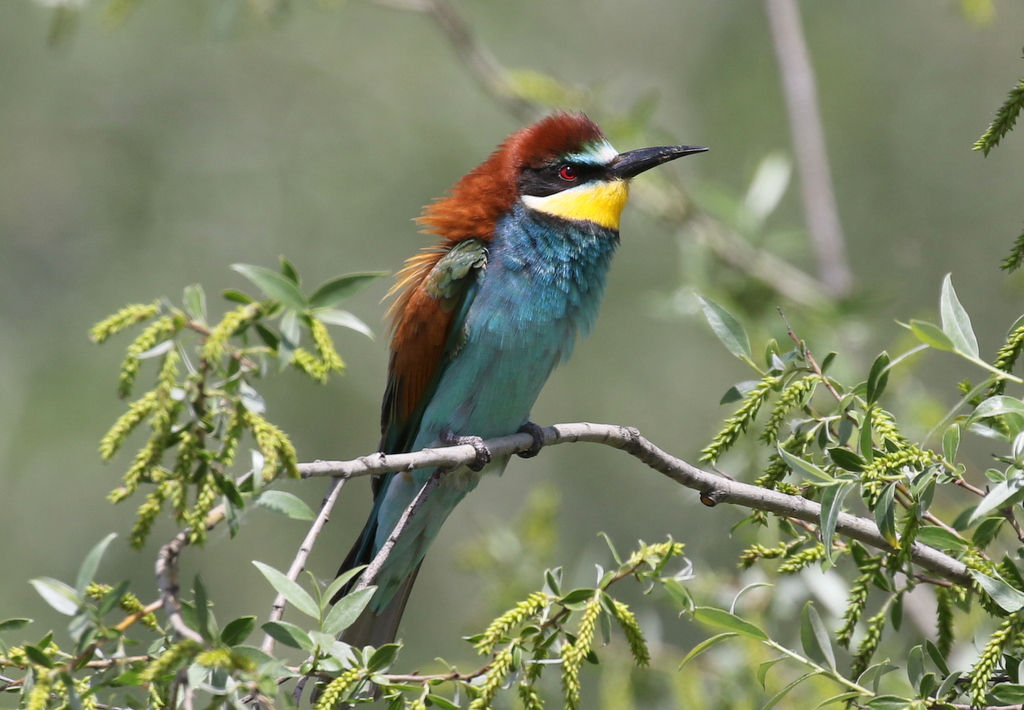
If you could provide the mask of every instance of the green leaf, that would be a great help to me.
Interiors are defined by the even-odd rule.
[[[194,581],[194,594],[195,616],[197,629],[206,640],[212,640],[215,635],[212,631],[211,616],[209,612],[209,605],[207,591],[200,575],[197,574]]]
[[[899,549],[899,544],[895,529],[895,506],[894,502],[895,484],[890,484],[885,488],[876,505],[874,511],[875,520],[881,534],[886,541],[894,548]]]
[[[304,614],[319,620],[320,616],[320,609],[310,594],[295,582],[291,580],[283,573],[268,565],[258,561],[252,561],[279,594],[283,595],[287,601]]]
[[[931,526],[920,528],[917,534],[916,541],[931,547],[943,550],[947,550],[966,551],[968,547],[967,541],[959,537],[953,533],[942,528]]]
[[[300,286],[300,279],[297,271],[293,265],[285,256],[281,255],[279,258],[281,266],[281,275],[290,281],[296,286]]]
[[[888,353],[883,351],[875,360],[871,368],[867,382],[866,391],[866,399],[868,404],[873,404],[881,395],[884,391],[888,380],[890,359]]]
[[[755,625],[740,618],[724,610],[711,607],[697,607],[692,611],[694,619],[703,623],[732,631],[749,638],[761,641],[765,641],[769,639],[766,633]]]
[[[365,272],[342,275],[323,283],[314,291],[309,300],[309,306],[313,308],[332,308],[373,281],[383,276],[387,276],[389,272],[377,271],[375,272]]]
[[[981,402],[972,414],[970,418],[972,420],[989,417],[1011,414],[1024,415],[1024,402],[1018,399],[1007,396],[993,396]]]
[[[940,311],[943,331],[949,338],[958,352],[977,358],[979,354],[978,343],[968,314],[961,304],[951,283],[951,274],[947,274],[943,281],[940,300]]]
[[[352,592],[339,600],[331,610],[324,622],[322,629],[324,633],[336,635],[353,624],[369,603],[376,589],[374,585]]]
[[[828,455],[836,465],[848,471],[857,472],[863,472],[865,465],[864,459],[856,453],[847,449],[840,447],[834,447],[827,450]]]
[[[719,304],[710,299],[695,293],[707,320],[713,331],[730,352],[737,357],[751,360],[751,355],[749,339],[743,327],[735,317]]]
[[[1018,472],[1011,478],[1000,482],[989,491],[977,506],[968,521],[968,525],[972,525],[978,520],[984,517],[990,512],[1002,506],[1013,497],[1021,493],[1024,488],[1024,474]]]
[[[314,316],[325,323],[344,327],[360,333],[374,340],[374,335],[370,327],[357,317],[348,311],[332,309],[314,311]]]
[[[183,295],[183,302],[187,311],[192,318],[202,323],[205,323],[207,314],[205,294],[201,286],[196,284],[185,287]]]
[[[227,300],[245,305],[246,305],[256,302],[253,298],[247,294],[236,289],[227,289],[222,292],[222,296]]]
[[[935,644],[929,640],[925,640],[925,649],[928,655],[939,671],[944,676],[948,676],[950,672],[945,660]]]
[[[938,350],[952,352],[956,350],[954,343],[949,338],[938,326],[924,321],[916,320],[911,320],[910,325],[911,330],[918,340]]]
[[[911,686],[916,690],[920,684],[925,672],[924,663],[924,654],[922,645],[917,645],[910,650],[907,661],[907,673]]]
[[[812,463],[792,454],[781,447],[777,445],[777,450],[779,454],[789,467],[795,472],[802,471],[812,477],[830,483],[834,483],[835,479],[830,475],[819,467]]]
[[[731,638],[740,636],[735,632],[725,632],[706,639],[690,650],[681,662],[678,668],[680,670],[691,660],[695,658],[705,651],[722,642]]]
[[[88,554],[80,566],[76,581],[76,590],[78,598],[84,598],[87,586],[92,582],[107,546],[117,537],[117,533],[110,533],[93,548]]]
[[[72,587],[63,582],[49,577],[43,577],[30,580],[30,582],[47,603],[60,613],[69,616],[74,616],[83,602]]]
[[[284,491],[274,490],[265,490],[256,501],[257,505],[285,515],[290,518],[297,520],[310,521],[314,520],[316,515],[306,503],[293,494]]]
[[[859,434],[860,454],[868,465],[872,464],[874,455],[873,444],[872,419],[872,409],[868,408],[864,413]]]
[[[905,710],[912,705],[912,701],[895,695],[881,695],[873,698],[865,704],[872,710]]]
[[[859,691],[848,691],[828,698],[819,703],[813,710],[818,710],[827,706],[842,702],[846,702],[862,695]]]
[[[950,697],[951,699],[960,693],[956,691],[956,684],[963,672],[961,671],[954,671],[953,673],[946,677],[936,694],[936,698],[940,700]]]
[[[856,484],[852,481],[828,486],[824,488],[821,501],[821,535],[825,550],[827,559],[834,564],[833,553],[833,542],[838,516],[841,511],[845,498]]]
[[[21,629],[30,623],[32,623],[32,619],[24,618],[11,618],[0,622],[0,633],[7,631],[12,631]]]
[[[828,634],[813,603],[809,601],[805,604],[801,616],[801,627],[800,632],[803,649],[808,658],[835,671],[836,667],[835,657]]]
[[[797,678],[786,686],[769,700],[760,710],[770,710],[788,694],[793,689],[801,683],[815,675],[819,675],[819,671],[812,671]]]
[[[228,646],[233,646],[243,643],[255,628],[256,616],[244,616],[233,620],[226,625],[221,634],[221,641]]]
[[[763,662],[759,665],[755,675],[762,688],[766,690],[766,676],[772,667],[781,661],[786,660],[785,656]]]
[[[582,588],[571,591],[558,600],[560,604],[575,611],[582,610],[585,605],[595,596],[597,590],[590,588]]]
[[[441,696],[434,694],[427,694],[426,698],[428,702],[439,707],[443,710],[459,710],[459,706],[451,701]]]
[[[235,264],[230,267],[251,281],[268,297],[278,302],[286,308],[301,311],[307,309],[307,301],[295,283],[280,274],[265,268],[246,264]]]
[[[957,454],[961,438],[961,429],[959,423],[953,423],[944,432],[942,441],[943,455],[948,462],[953,463]]]
[[[391,665],[397,656],[401,646],[395,643],[391,643],[382,646],[376,650],[367,662],[367,668],[371,673],[382,671]]]
[[[312,640],[305,631],[293,624],[277,621],[279,622],[266,622],[260,627],[263,631],[282,644],[292,647],[308,651],[312,651],[314,647]]]
[[[1024,703],[1024,685],[1008,683],[998,683],[989,691],[999,704],[1006,705],[1019,705]]]
[[[36,646],[31,644],[26,644],[22,647],[29,659],[35,664],[51,669],[55,667],[55,663],[43,650]]]
[[[968,570],[982,588],[1001,608],[1010,613],[1018,611],[1024,607],[1024,595],[1000,578],[994,578],[974,570]]]
[[[340,592],[344,585],[365,569],[367,565],[361,565],[345,572],[335,578],[323,593],[323,605],[325,606]]]

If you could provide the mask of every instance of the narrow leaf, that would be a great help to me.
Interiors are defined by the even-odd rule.
[[[978,520],[984,517],[990,512],[1000,507],[1014,496],[1020,493],[1024,485],[1024,476],[1019,472],[1010,479],[1000,482],[989,491],[975,509],[967,524],[972,525]]]
[[[959,424],[955,423],[949,426],[944,433],[942,441],[943,455],[948,462],[953,463],[957,454],[961,437],[961,430]]]
[[[866,391],[866,399],[868,404],[873,404],[882,394],[886,386],[888,379],[888,368],[890,361],[888,353],[883,351],[875,360],[871,368],[867,382]]]
[[[256,616],[243,616],[228,623],[223,630],[221,634],[221,641],[228,646],[235,646],[245,641],[255,628]]]
[[[834,478],[819,467],[812,463],[792,454],[781,447],[777,445],[777,451],[789,467],[795,472],[802,471],[811,477],[831,483],[835,482]]]
[[[323,594],[323,605],[325,606],[340,592],[344,585],[365,569],[367,565],[360,565],[341,574],[327,587]]]
[[[348,274],[337,277],[326,282],[319,286],[310,297],[309,304],[311,308],[333,308],[346,298],[352,295],[373,281],[383,276],[387,276],[388,272],[379,271],[375,272],[365,272]]]
[[[711,607],[698,607],[693,610],[693,616],[697,621],[733,631],[746,637],[761,641],[769,640],[767,634],[757,626],[738,617],[724,610]]]
[[[691,649],[681,662],[678,668],[680,670],[690,661],[714,646],[726,640],[740,636],[735,632],[725,632],[706,639]]]
[[[978,343],[968,314],[961,304],[951,282],[951,274],[947,274],[944,279],[941,292],[940,303],[940,309],[943,332],[948,336],[957,351],[977,358],[979,354]]]
[[[966,551],[968,547],[967,541],[948,531],[942,528],[931,526],[920,528],[917,534],[916,541],[934,548],[945,550]]]
[[[993,396],[981,402],[980,404],[971,415],[971,420],[1008,414],[1016,414],[1024,416],[1024,402],[1013,397],[1007,396]]]
[[[19,630],[33,621],[27,618],[12,618],[0,622],[0,632]]]
[[[79,569],[76,581],[76,591],[79,598],[84,598],[87,587],[93,580],[104,553],[108,545],[117,537],[117,533],[110,533],[93,548],[88,554],[82,563]]]
[[[895,526],[895,506],[894,501],[895,485],[891,484],[885,488],[874,510],[875,520],[881,534],[886,541],[895,548],[899,548],[899,543],[896,535]]]
[[[266,490],[259,497],[256,502],[259,506],[285,515],[290,518],[297,520],[310,521],[314,520],[316,515],[306,503],[296,496],[288,492],[276,490]]]
[[[376,589],[374,585],[352,592],[338,601],[331,610],[323,624],[323,632],[328,634],[335,635],[347,628],[357,619],[369,603]]]
[[[766,690],[766,677],[771,668],[778,663],[786,659],[786,657],[784,656],[763,662],[759,665],[755,675],[762,688]]]
[[[717,336],[730,352],[737,357],[751,359],[749,339],[744,329],[737,319],[723,307],[714,301],[699,294],[695,294],[702,308],[707,321]]]
[[[266,622],[260,628],[266,633],[279,642],[291,647],[308,651],[312,651],[314,645],[308,634],[296,625],[285,622]]]
[[[32,585],[48,604],[60,613],[69,616],[75,616],[81,604],[81,600],[74,589],[63,582],[47,577],[29,580]]]
[[[800,635],[803,648],[808,657],[821,665],[826,665],[835,672],[836,666],[835,657],[828,634],[812,602],[807,602],[802,610]]]
[[[787,685],[767,702],[760,710],[770,710],[788,694],[793,689],[801,683],[810,678],[820,673],[817,671],[812,671],[801,676]]]
[[[920,341],[936,349],[944,351],[955,351],[956,348],[954,344],[942,329],[931,323],[918,320],[911,320],[910,326],[913,333]]]
[[[984,590],[1001,608],[1010,613],[1018,611],[1024,607],[1024,595],[1001,579],[993,578],[975,570],[968,570],[972,576]]]
[[[833,542],[838,516],[841,511],[844,500],[855,485],[854,481],[829,486],[824,489],[821,502],[821,534],[825,549],[827,559],[834,564],[833,553]]]
[[[278,593],[284,596],[286,600],[303,613],[315,619],[319,619],[320,613],[319,607],[310,595],[304,589],[281,572],[270,566],[258,561],[252,561]]]
[[[348,311],[332,309],[314,311],[314,316],[325,323],[344,327],[360,333],[374,340],[374,335],[369,326],[360,319]]]
[[[244,264],[234,264],[231,268],[244,276],[257,286],[268,297],[277,301],[286,308],[296,310],[305,310],[307,306],[306,300],[296,284],[286,277],[278,273],[262,267]]]

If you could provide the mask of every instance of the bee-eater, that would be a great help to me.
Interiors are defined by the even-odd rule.
[[[382,452],[390,454],[455,443],[474,443],[478,449],[477,464],[447,471],[403,531],[376,579],[378,588],[364,614],[343,636],[352,645],[380,645],[392,641],[423,557],[453,508],[475,487],[484,471],[502,472],[509,457],[491,460],[481,440],[524,430],[534,434],[533,455],[540,448],[539,429],[529,421],[531,408],[556,365],[570,356],[577,334],[588,335],[596,318],[610,261],[619,242],[619,224],[631,177],[665,162],[707,149],[687,146],[653,147],[619,153],[607,142],[598,126],[581,113],[558,112],[509,136],[488,159],[459,180],[446,196],[426,207],[418,222],[442,240],[409,259],[398,273],[388,314],[392,334],[387,385],[382,407]],[[378,475],[373,482],[374,504],[370,517],[339,573],[372,560],[434,469]]]

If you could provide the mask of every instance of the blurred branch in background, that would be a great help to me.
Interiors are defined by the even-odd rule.
[[[764,0],[785,96],[793,149],[800,178],[802,200],[806,222],[818,266],[819,276],[831,294],[838,297],[848,294],[854,282],[848,265],[843,234],[837,209],[817,95],[815,78],[796,0]]]

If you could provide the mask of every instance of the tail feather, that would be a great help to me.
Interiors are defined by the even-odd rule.
[[[376,648],[394,641],[414,583],[421,566],[417,566],[415,570],[401,585],[387,606],[377,614],[369,607],[363,611],[356,621],[343,632],[341,640],[356,648],[362,648],[368,645]]]

